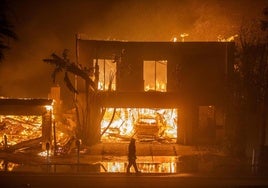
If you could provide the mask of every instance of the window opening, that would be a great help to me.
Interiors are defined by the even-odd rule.
[[[144,82],[144,90],[147,91],[153,90],[154,91],[166,92],[167,78],[167,60],[160,60],[156,61],[144,61],[144,70],[143,74]]]
[[[110,59],[94,59],[94,64],[98,63],[99,67],[99,75],[98,90],[102,90],[105,91],[110,90],[115,91],[116,89],[116,63],[114,63],[114,61]]]

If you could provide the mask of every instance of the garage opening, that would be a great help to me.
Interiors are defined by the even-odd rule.
[[[101,122],[101,141],[106,142],[119,142],[128,141],[132,137],[136,138],[137,140],[145,142],[148,141],[156,141],[170,143],[175,143],[177,138],[177,120],[178,118],[177,109],[163,109],[141,108],[107,108],[103,118]]]

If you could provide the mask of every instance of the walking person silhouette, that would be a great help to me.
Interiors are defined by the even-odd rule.
[[[140,172],[137,167],[136,160],[137,159],[136,154],[136,143],[135,145],[136,140],[133,138],[131,138],[128,148],[128,160],[127,173],[130,173],[130,169],[132,165],[133,166],[135,170],[136,173],[140,173]]]

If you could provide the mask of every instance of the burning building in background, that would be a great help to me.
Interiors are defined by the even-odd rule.
[[[228,90],[227,86],[229,78],[232,74],[234,55],[234,42],[139,42],[117,41],[106,41],[86,40],[78,39],[77,45],[78,49],[78,63],[82,66],[93,68],[93,72],[89,73],[97,86],[98,90],[91,99],[91,107],[85,100],[87,91],[82,80],[77,80],[77,88],[80,93],[77,97],[80,105],[90,106],[91,110],[98,113],[89,113],[89,119],[100,119],[97,121],[89,121],[87,130],[89,133],[88,139],[95,140],[92,142],[105,141],[118,141],[127,140],[132,137],[136,137],[140,141],[151,141],[174,142],[186,144],[190,144],[203,141],[205,142],[219,140],[220,135],[223,135],[225,119],[224,118],[225,100]]]

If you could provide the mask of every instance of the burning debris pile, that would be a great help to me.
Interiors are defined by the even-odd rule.
[[[69,152],[70,146],[74,140],[75,136],[76,124],[73,111],[72,111],[62,115],[61,120],[56,122],[55,126],[55,130],[56,136],[55,134],[56,142],[56,143],[58,147],[58,152],[60,152],[64,153]],[[54,137],[54,132],[53,135]]]
[[[7,144],[10,145],[15,145],[21,142],[38,138],[42,136],[42,116],[33,116],[13,115],[9,115],[5,116],[0,116],[0,137],[3,138],[5,134],[7,138]],[[1,144],[4,145],[3,141]]]
[[[6,141],[7,146],[16,149],[27,147],[41,146],[42,136],[42,116],[33,115],[29,116],[21,115],[0,115],[0,137],[2,138],[1,147],[4,148]],[[76,125],[71,114],[64,114],[61,121],[57,121],[57,123],[53,123],[53,126],[55,126],[55,133],[56,143],[59,149],[67,145],[71,138],[75,133],[75,129]],[[54,139],[52,143],[54,146]],[[53,138],[55,136],[52,134]]]

